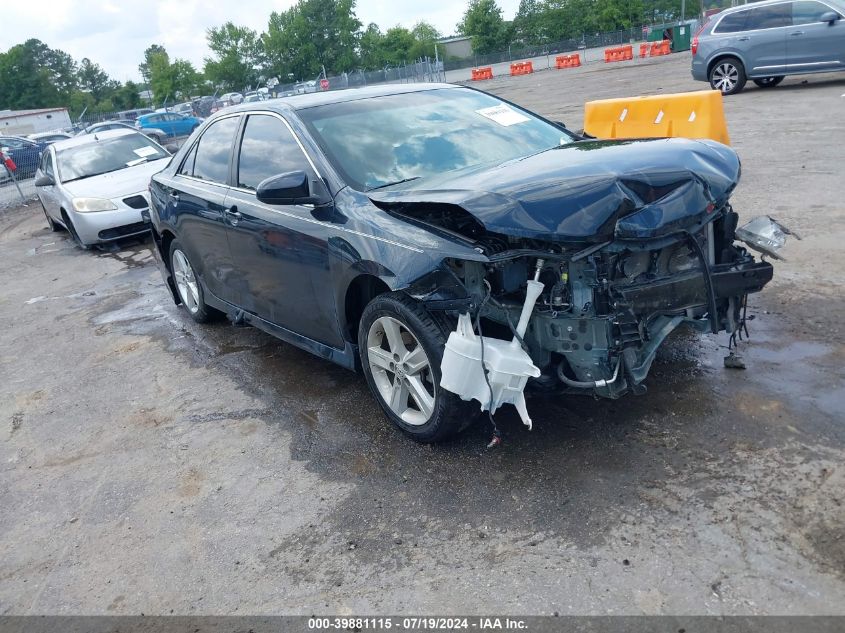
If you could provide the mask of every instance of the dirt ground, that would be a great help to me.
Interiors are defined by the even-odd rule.
[[[500,415],[505,445],[487,452],[488,428],[480,424],[452,443],[432,447],[414,444],[387,424],[360,377],[251,329],[196,325],[168,298],[146,242],[83,253],[62,233],[50,233],[37,203],[0,214],[0,614],[464,613],[563,614],[845,614],[845,361],[842,245],[845,241],[842,164],[845,135],[845,75],[820,75],[787,80],[773,91],[754,88],[725,100],[731,138],[743,161],[743,178],[733,204],[744,218],[768,212],[803,235],[789,244],[771,284],[751,301],[751,340],[740,344],[747,370],[724,369],[727,338],[679,333],[661,351],[643,396],[609,402],[585,398],[529,399],[535,429],[526,432],[511,410]],[[688,56],[486,81],[483,87],[579,129],[585,99],[701,89],[689,76]]]

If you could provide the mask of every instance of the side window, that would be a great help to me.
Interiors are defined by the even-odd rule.
[[[179,175],[193,176],[193,174],[195,159],[197,151],[198,144],[194,144],[194,145],[188,153],[183,162],[178,172]]]
[[[796,0],[792,5],[792,25],[802,25],[820,22],[821,15],[832,10],[827,6],[819,2],[812,0]]]
[[[255,190],[260,182],[269,177],[292,171],[303,170],[310,174],[312,172],[309,162],[285,124],[277,118],[269,115],[250,115],[247,121],[240,147],[238,166],[238,187]]]
[[[716,33],[731,33],[745,31],[745,25],[748,17],[749,11],[741,11],[727,15],[721,19],[715,30]]]
[[[791,21],[791,8],[789,3],[780,3],[782,4],[769,5],[751,9],[749,15],[745,30],[761,30],[781,27],[790,25]]]
[[[239,122],[238,117],[229,117],[215,122],[207,128],[198,142],[194,161],[193,176],[201,179],[224,184],[228,182],[229,162],[233,141]]]
[[[52,177],[54,177],[54,173],[53,169],[52,158],[50,151],[45,151],[42,156],[40,168],[43,173]]]

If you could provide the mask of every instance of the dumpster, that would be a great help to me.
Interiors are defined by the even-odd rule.
[[[696,21],[692,20],[679,24],[668,24],[654,25],[648,28],[647,42],[658,42],[662,40],[671,40],[671,52],[677,52],[689,50],[692,34],[695,29]]]

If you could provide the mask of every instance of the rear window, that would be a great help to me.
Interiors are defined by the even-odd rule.
[[[745,27],[749,12],[748,10],[745,10],[725,15],[714,30],[714,33],[731,33],[746,30]]]

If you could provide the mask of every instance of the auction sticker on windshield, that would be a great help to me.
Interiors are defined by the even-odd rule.
[[[516,111],[506,105],[502,105],[475,110],[477,113],[503,126],[508,126],[529,121],[530,119]]]
[[[135,154],[141,157],[146,157],[157,154],[158,150],[151,146],[145,146],[133,150]]]

